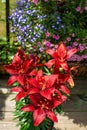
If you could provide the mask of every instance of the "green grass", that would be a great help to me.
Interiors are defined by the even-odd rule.
[[[0,1],[0,37],[6,37],[6,17],[5,13],[6,15],[5,8],[6,10],[6,5],[5,4],[7,3],[2,3],[1,0]],[[14,7],[14,2],[17,0],[11,0],[10,3],[10,14],[11,12]]]
[[[5,3],[2,3],[0,0],[0,36],[6,36],[6,28],[5,30],[6,26],[6,23],[5,20],[6,22],[5,17]]]
[[[0,64],[3,64],[1,65],[5,64],[10,63],[10,62],[12,58],[12,57],[17,49],[17,45],[14,44],[14,46],[12,41],[10,38],[10,43],[7,43],[6,40],[6,11],[5,13],[6,9],[6,3],[2,3],[1,0],[0,1]],[[9,9],[11,15],[12,10],[15,8],[15,4],[14,4],[16,0],[9,0],[10,2],[10,11]]]

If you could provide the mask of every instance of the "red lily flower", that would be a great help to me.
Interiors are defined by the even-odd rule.
[[[29,82],[29,78],[25,78],[24,81],[24,86],[17,86],[11,89],[12,92],[17,92],[17,94],[15,98],[16,101],[19,101],[20,99],[30,95],[31,94],[37,93],[37,89],[34,88],[34,90]]]
[[[11,76],[8,81],[8,86],[9,86],[15,82],[16,81],[17,81],[22,85],[24,85],[24,77],[27,75],[28,76],[36,73],[35,72],[33,69],[35,69],[31,67],[33,63],[33,59],[29,59],[29,57],[27,60],[27,55],[25,54],[24,53],[22,50],[18,50],[18,51],[15,55],[11,64],[9,65],[5,65],[4,67],[5,69]]]
[[[57,79],[59,85],[60,84],[67,83],[71,86],[69,87],[72,87],[74,86],[74,82],[72,77],[70,73],[66,73],[68,74],[58,74],[58,81]]]
[[[21,48],[18,48],[18,50],[16,54],[14,55],[12,63],[14,63],[18,61],[20,57],[21,60],[22,58],[22,61],[26,61],[24,60],[29,59],[29,56],[26,54],[25,53]]]
[[[46,66],[49,68],[54,64],[58,65],[57,66],[57,68],[61,67],[65,70],[68,70],[67,59],[71,57],[75,52],[76,54],[77,49],[75,48],[72,49],[68,51],[67,50],[65,46],[61,41],[57,49],[57,50],[50,49],[46,51],[47,53],[51,55],[54,59],[53,59],[49,61],[48,62],[47,64],[46,62]]]
[[[64,93],[68,95],[70,95],[70,90],[66,87],[68,83],[68,87],[70,84],[70,87],[73,87],[74,86],[74,82],[72,76],[71,75],[67,73],[68,74],[60,74],[59,72],[57,82],[55,82],[55,85],[57,89],[62,91]]]
[[[63,92],[65,94],[70,95],[70,91],[66,86],[65,84],[56,84],[56,86],[58,90]]]
[[[23,106],[21,109],[21,110],[29,112],[33,112],[34,126],[38,126],[46,117],[50,118],[53,122],[57,122],[58,121],[56,116],[52,110],[62,103],[64,100],[64,96],[62,96],[62,98],[57,97],[53,97],[51,101],[43,97],[39,94],[33,94],[35,95],[30,95],[30,97],[29,97],[32,103],[29,105]]]
[[[29,82],[32,86],[32,88],[30,88],[34,90],[35,88],[36,93],[40,93],[42,96],[50,100],[53,93],[55,89],[55,88],[54,84],[57,79],[58,76],[57,75],[53,75],[45,76],[43,75],[42,70],[39,70],[35,78],[33,78],[29,79]]]
[[[8,86],[9,86],[16,81],[18,81],[22,86],[24,82],[24,80],[23,82],[24,78],[24,77],[28,72],[29,67],[31,66],[32,60],[25,60],[23,63],[21,59],[18,60],[18,61],[9,65],[6,65],[4,66],[6,71],[10,74],[13,75],[9,78],[8,82]]]

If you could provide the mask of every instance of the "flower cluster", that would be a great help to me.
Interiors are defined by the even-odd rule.
[[[38,0],[28,0],[31,1],[35,4],[37,5],[38,4]],[[49,0],[44,0],[44,2],[47,2]]]
[[[72,35],[67,37],[64,42],[67,46],[67,50],[68,50],[75,47],[77,48],[78,52],[75,54],[69,59],[68,60],[68,61],[72,61],[73,63],[73,61],[78,62],[84,62],[82,61],[86,62],[87,60],[87,49],[86,40],[82,38],[76,37],[76,36],[73,32]]]
[[[16,7],[12,13],[11,17],[10,15],[11,27],[11,32],[15,35],[18,42],[19,43],[28,51],[33,54],[35,53],[39,55],[44,56],[45,59],[46,57],[45,53],[46,49],[58,48],[57,47],[58,42],[60,42],[60,38],[63,41],[67,41],[71,44],[66,48],[73,48],[75,44],[75,42],[78,42],[78,47],[76,44],[76,46],[78,50],[78,54],[74,55],[73,56],[73,57],[68,60],[70,61],[74,61],[78,62],[79,61],[83,61],[87,59],[86,52],[86,48],[83,47],[86,46],[87,38],[86,39],[87,34],[86,24],[87,22],[86,18],[87,14],[85,0],[83,3],[82,0],[81,0],[78,2],[67,0],[66,4],[65,5],[60,7],[61,6],[57,5],[57,1],[50,0],[40,0],[42,1],[34,0],[17,0],[16,3]],[[85,42],[84,42],[81,40],[77,41],[76,38],[80,37],[82,39],[86,38]],[[75,34],[75,38],[74,36],[72,41],[72,37],[70,35],[74,34],[73,35]],[[84,50],[83,51],[80,49],[84,48]]]
[[[26,46],[29,50],[29,48],[33,50],[35,49],[35,46],[37,46],[36,43],[41,42],[45,39],[45,33],[50,31],[51,35],[59,35],[57,34],[61,31],[64,32],[64,27],[65,29],[64,22],[63,24],[59,13],[57,10],[57,6],[55,2],[51,1],[49,2],[51,3],[50,5],[48,1],[46,4],[47,4],[47,7],[43,1],[43,3],[39,5],[39,3],[37,6],[31,2],[27,0],[16,1],[16,7],[13,12],[9,19],[10,19],[12,25],[11,30],[12,33],[16,33],[15,34],[17,38],[17,41],[23,45],[21,46]],[[51,6],[51,4],[54,4],[54,7]],[[43,7],[40,6],[43,5]]]
[[[68,8],[66,13],[68,14],[65,14],[64,12],[63,16],[63,20],[62,18],[63,22],[65,20],[66,31],[66,35],[63,40],[64,40],[64,44],[65,42],[68,50],[69,49],[75,47],[76,47],[78,51],[77,54],[73,55],[69,60],[68,58],[68,61],[73,62],[73,61],[76,62],[87,62],[87,32],[86,25],[87,21],[86,20],[87,16],[86,1],[84,1],[86,0],[82,1],[78,0],[80,1],[75,2],[77,1],[72,1],[74,2],[70,1],[70,3],[68,0],[67,8]],[[72,8],[69,8],[70,7]]]
[[[43,64],[40,60],[39,57],[29,54],[26,54],[23,50],[19,48],[17,53],[14,56],[12,63],[8,65],[5,65],[5,70],[11,75],[8,81],[8,86],[10,86],[14,84],[16,81],[18,84],[10,90],[13,92],[17,92],[17,94],[15,98],[16,100],[16,102],[18,102],[23,99],[27,100],[30,102],[23,104],[23,105],[20,109],[23,115],[23,111],[26,112],[30,113],[29,119],[25,119],[26,117],[23,118],[22,123],[26,124],[26,121],[28,120],[29,125],[27,129],[42,127],[42,125],[41,124],[48,119],[52,120],[53,122],[57,122],[58,120],[54,111],[58,111],[59,106],[66,100],[68,95],[70,95],[70,92],[69,87],[73,87],[74,86],[74,82],[72,77],[71,74],[71,70],[68,65],[67,60],[77,51],[76,48],[70,49],[68,52],[65,46],[62,42],[60,42],[56,50],[52,49],[50,49],[46,50],[46,53],[53,57],[48,61]]]
[[[83,13],[83,11],[87,11],[87,6],[83,7],[85,8],[83,10],[82,7],[80,5],[76,7],[76,11],[80,13]]]

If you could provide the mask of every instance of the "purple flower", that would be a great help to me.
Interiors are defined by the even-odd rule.
[[[43,44],[47,47],[51,47],[51,42],[47,40],[44,40]]]
[[[83,44],[79,44],[78,49],[80,52],[84,51],[86,46]]]
[[[72,46],[67,46],[67,50],[72,49]]]
[[[59,40],[60,38],[60,36],[58,35],[53,34],[52,38],[56,39],[54,40]]]
[[[83,54],[82,56],[82,60],[83,59],[87,60],[87,54]]]
[[[44,48],[42,47],[41,47],[37,50],[40,52],[44,52]]]
[[[78,42],[73,42],[73,47],[74,47],[78,46]]]

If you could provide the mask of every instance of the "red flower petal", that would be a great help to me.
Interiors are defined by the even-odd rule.
[[[55,92],[57,92],[55,93],[59,95],[57,97],[56,95],[53,99],[53,104],[54,102],[53,108],[55,108],[59,105],[63,103],[66,99],[67,97],[62,95],[60,92],[61,91],[56,90]]]
[[[54,122],[58,122],[58,120],[56,116],[52,111],[47,111],[46,109],[46,114],[48,118],[49,118]]]
[[[42,98],[42,96],[40,94],[36,93],[34,94],[29,96],[31,101],[32,101],[32,105],[33,103],[36,107],[37,105]]]
[[[69,70],[68,64],[65,62],[64,62],[60,63],[60,64],[64,70],[67,70],[65,71]]]
[[[51,97],[55,89],[56,88],[50,88],[43,91],[40,91],[40,93],[41,95],[49,100],[51,100]]]
[[[74,82],[72,76],[70,76],[67,81],[72,88],[74,87]]]
[[[9,65],[4,65],[4,69],[10,74],[17,74],[13,65],[11,64]]]
[[[13,92],[20,92],[24,90],[20,87],[17,86],[13,88],[10,90]]]
[[[25,74],[28,70],[32,62],[32,60],[26,60],[25,62],[24,60],[23,67]]]
[[[61,60],[61,58],[64,59],[66,58],[67,51],[66,50],[65,44],[64,46],[63,42],[60,42],[60,43],[57,50],[58,58],[59,56]]]
[[[14,76],[11,76],[8,80],[7,85],[9,86],[13,84],[13,83],[17,81],[17,77],[13,75]]]
[[[62,102],[62,99],[54,98],[54,108],[55,108],[61,104],[62,104],[63,100]]]
[[[66,94],[70,95],[70,91],[69,90],[65,85],[61,85],[60,88],[60,90]]]
[[[34,106],[32,105],[28,105],[24,106],[20,109],[23,111],[29,112],[30,111],[31,112],[35,110]]]
[[[36,110],[35,110],[33,114],[34,122],[34,126],[37,126],[45,119],[46,115],[43,109],[38,109]]]
[[[53,67],[51,66],[55,64],[55,59],[51,59],[53,60],[50,60],[46,63],[44,64],[49,68]]]
[[[63,95],[62,96],[62,104],[65,100],[66,102],[67,97]]]
[[[69,49],[71,50],[67,51],[67,59],[71,57],[73,54],[77,52],[77,49],[76,48],[72,48],[74,49]]]
[[[56,51],[52,49],[48,49],[46,52],[52,56],[53,58],[57,58],[57,52]]]
[[[36,70],[32,70],[29,74],[31,77],[33,75],[34,77],[37,73],[37,71]]]
[[[35,78],[31,78],[30,80],[29,78],[29,83],[33,86],[39,88],[39,86],[38,82]]]
[[[28,94],[32,94],[37,93],[39,92],[38,88],[32,87],[28,89],[30,90],[29,91]]]
[[[43,74],[42,70],[39,70],[37,74],[37,76],[38,78],[43,76]]]
[[[44,76],[45,80],[47,84],[47,87],[52,87],[56,80],[57,80],[58,76],[58,75],[55,74],[55,75]]]
[[[17,94],[15,99],[17,100],[15,101],[18,101],[22,98],[28,95],[24,92],[22,91]]]
[[[12,64],[19,62],[21,62],[21,60],[19,56],[18,57],[18,52],[14,55],[13,59]]]
[[[24,76],[22,75],[17,75],[19,76],[15,76],[17,77],[17,81],[22,85],[24,85]]]

